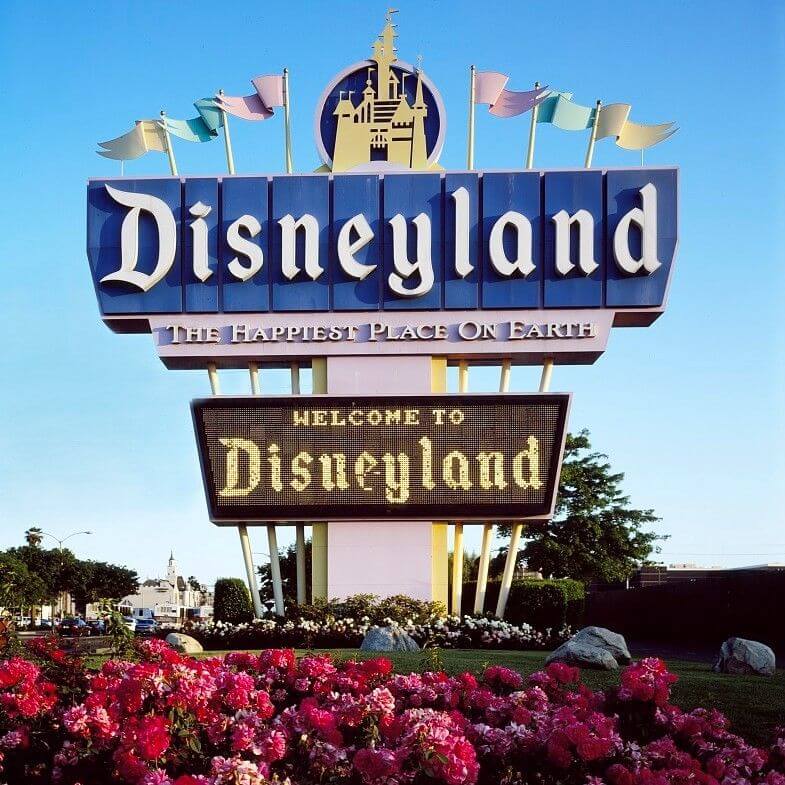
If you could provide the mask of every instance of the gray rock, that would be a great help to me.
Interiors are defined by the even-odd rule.
[[[398,651],[418,651],[420,647],[413,638],[404,632],[394,627],[381,627],[375,626],[370,628],[360,646],[360,650],[367,651],[383,652]]]
[[[166,637],[165,641],[176,650],[185,654],[196,654],[204,651],[202,646],[197,640],[190,636],[180,633],[169,633]]]
[[[731,637],[722,644],[719,656],[714,668],[716,672],[738,675],[753,675],[771,676],[775,674],[776,663],[774,651],[765,644],[755,641],[735,637]]]
[[[546,664],[554,662],[562,662],[569,665],[596,669],[613,670],[618,669],[617,661],[611,653],[603,648],[578,641],[573,636],[547,657]]]
[[[618,664],[626,665],[630,663],[632,659],[625,640],[622,635],[605,628],[594,626],[589,626],[578,631],[571,640],[587,645],[603,649],[611,654]]]

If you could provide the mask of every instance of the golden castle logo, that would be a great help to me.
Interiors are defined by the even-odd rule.
[[[382,32],[372,44],[371,59],[350,67],[336,77],[324,93],[317,114],[316,143],[325,162],[324,170],[334,171],[406,169],[422,171],[440,168],[436,162],[443,142],[444,110],[436,88],[426,79],[421,67],[415,68],[397,59],[396,26],[391,19],[395,10],[389,9]]]

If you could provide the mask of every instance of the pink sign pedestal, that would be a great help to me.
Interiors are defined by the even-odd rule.
[[[424,600],[439,600],[447,604],[447,524],[417,521],[377,521],[373,522],[332,522],[327,525],[327,598],[341,598],[360,593],[369,593],[384,597],[401,594]],[[405,356],[377,357],[328,357],[327,362],[327,392],[331,394],[366,394],[425,393],[444,391],[446,361],[425,356]]]

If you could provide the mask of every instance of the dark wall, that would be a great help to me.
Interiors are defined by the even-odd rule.
[[[596,592],[589,594],[586,599],[585,623],[609,628],[622,634],[629,640],[707,645],[717,646],[731,635],[764,642],[780,654],[785,653],[785,572],[758,572],[707,578],[694,581],[642,588]]]

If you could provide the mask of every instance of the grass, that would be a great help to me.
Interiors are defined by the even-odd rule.
[[[754,744],[763,745],[770,742],[774,728],[785,721],[785,671],[779,669],[773,678],[753,676],[733,676],[713,673],[708,664],[677,660],[666,660],[669,669],[680,678],[672,690],[672,702],[686,710],[701,707],[720,709],[731,721],[733,730]],[[386,654],[393,662],[397,672],[406,672],[441,669],[451,674],[480,671],[489,664],[502,664],[527,675],[543,667],[547,652],[468,650],[426,650],[422,652],[399,652]],[[618,683],[618,672],[583,670],[581,679],[593,689],[602,689]],[[340,660],[374,657],[378,654],[349,649],[321,650]],[[211,651],[199,656],[222,656],[227,652]],[[298,656],[309,652],[298,649]]]

